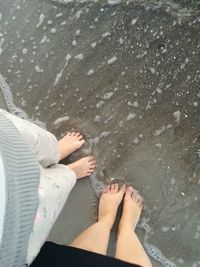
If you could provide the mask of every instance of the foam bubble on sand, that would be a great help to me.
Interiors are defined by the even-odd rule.
[[[134,145],[135,144],[138,144],[139,142],[139,138],[137,137],[136,136],[133,140]]]
[[[105,99],[105,100],[109,99],[113,96],[113,92],[108,92],[104,94],[103,99]]]
[[[104,101],[100,100],[96,105],[97,108],[99,109],[104,103]]]
[[[74,56],[74,58],[79,60],[80,61],[84,59],[84,55],[81,53],[79,54]]]
[[[97,43],[96,42],[92,42],[94,43],[91,43],[91,47],[94,48],[95,48]]]
[[[58,18],[62,17],[63,13],[58,13],[57,15],[56,13],[56,18]]]
[[[111,35],[111,33],[110,32],[106,32],[102,34],[102,37],[105,38]]]
[[[38,64],[36,65],[35,66],[35,71],[39,73],[45,72],[44,71],[44,70],[40,68],[39,64]]]
[[[136,18],[131,21],[131,25],[135,25],[138,19],[138,17]]]
[[[137,101],[134,101],[132,104],[131,101],[128,101],[127,105],[132,107],[137,108],[139,107],[139,105]]]
[[[99,115],[96,115],[94,121],[96,122],[100,122],[101,118]]]
[[[80,30],[81,29],[76,30],[75,35],[75,36],[79,36],[81,31]]]
[[[194,101],[193,104],[194,107],[197,107],[198,106],[198,102],[196,101]]]
[[[56,125],[58,125],[69,120],[69,116],[63,116],[65,117],[61,117],[55,120],[54,123]]]
[[[162,144],[161,143],[157,143],[156,142],[155,147],[160,148],[162,147]]]
[[[38,28],[41,26],[44,21],[45,17],[44,13],[43,15],[42,13],[39,18],[39,21],[37,25],[35,26]]]
[[[162,232],[167,232],[171,229],[167,226],[164,226],[161,228]]]
[[[8,85],[5,80],[3,76],[0,73],[0,89],[5,101],[7,107],[10,113],[19,117],[30,121],[41,127],[46,129],[46,124],[41,121],[37,119],[33,120],[34,119],[29,119],[28,115],[20,108],[15,106],[14,102],[13,101],[13,96],[9,86]]]
[[[43,37],[40,42],[42,44],[49,42],[49,40],[46,35],[44,36]]]
[[[98,144],[101,139],[104,138],[105,138],[110,135],[111,132],[109,131],[105,131],[103,132],[98,136],[94,138],[89,141],[91,147],[93,144]]]
[[[0,56],[2,54],[3,50],[2,46],[4,43],[4,38],[2,33],[0,33]]]
[[[146,50],[142,50],[141,53],[140,53],[135,57],[138,58],[143,58],[146,54],[147,56],[147,51]],[[142,71],[142,70],[141,69],[141,71]]]
[[[15,106],[13,100],[13,96],[10,89],[3,76],[0,73],[0,88],[5,101],[6,105],[8,109],[11,113],[20,117],[24,119],[28,119],[28,117],[26,113],[21,109]]]
[[[122,44],[124,43],[124,39],[121,37],[120,36],[119,43]]]
[[[159,262],[165,267],[177,267],[177,265],[173,262],[165,257],[161,251],[161,250],[156,247],[148,242],[149,238],[153,233],[152,229],[151,228],[148,223],[148,219],[144,217],[143,217],[141,221],[138,223],[137,227],[143,229],[145,233],[144,236],[144,241],[143,243],[146,250],[149,256],[153,258],[155,260]],[[164,230],[168,230],[166,229],[164,228]]]
[[[48,20],[47,23],[47,25],[52,25],[53,23],[53,21],[52,20]]]
[[[165,126],[162,126],[162,128],[155,131],[154,136],[158,136],[164,132],[166,128]]]
[[[146,240],[144,243],[144,246],[148,254],[154,259],[162,264],[163,266],[168,267],[177,267],[177,265],[165,257],[159,249],[151,244],[149,244]]]
[[[99,138],[103,138],[104,136],[104,138],[108,136],[111,132],[109,131],[105,131],[101,133],[99,137]]]
[[[90,69],[87,73],[88,76],[92,75],[93,73],[94,75],[94,70],[92,69]]]
[[[64,68],[60,71],[62,72],[59,72],[56,76],[53,86],[56,86],[60,80],[63,74]]]
[[[149,67],[150,72],[153,74],[157,73],[156,72],[155,68],[151,67]]]
[[[162,93],[162,90],[160,88],[156,88],[156,92],[160,94]]]
[[[76,46],[77,45],[77,41],[75,40],[73,40],[72,43],[73,46]]]
[[[101,181],[97,179],[97,173],[95,172],[90,176],[91,184],[91,185],[97,196],[99,197],[101,192],[102,192],[105,186],[105,184]]]
[[[133,102],[133,107],[138,108],[139,106],[138,102],[136,101]]]
[[[193,263],[192,267],[200,267],[200,261],[196,261],[198,262]]]
[[[24,49],[23,47],[22,52],[24,55],[27,54],[28,51],[25,47]]]
[[[79,19],[82,13],[82,10],[81,9],[77,11],[75,15],[75,18],[76,20]]]
[[[112,64],[117,61],[118,58],[116,57],[118,56],[114,56],[106,62],[109,64]]]
[[[53,28],[49,31],[54,34],[55,33],[57,32],[56,28]]]
[[[173,115],[177,122],[179,123],[180,122],[181,112],[179,110],[175,112],[174,111]]]
[[[67,54],[65,58],[67,62],[68,61],[71,59],[71,54]]]
[[[132,113],[129,113],[127,117],[127,121],[131,120],[135,118],[136,114]]]
[[[62,21],[60,25],[63,26],[67,24],[66,20],[65,22],[64,20],[63,23]]]
[[[53,86],[56,86],[60,80],[63,74],[65,68],[67,67],[68,63],[72,56],[70,55],[72,54],[67,54],[65,58],[65,62],[64,66],[61,70],[56,76]]]
[[[108,4],[113,5],[115,5],[121,3],[121,0],[108,0]]]

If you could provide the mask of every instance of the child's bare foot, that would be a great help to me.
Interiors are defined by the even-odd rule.
[[[106,186],[101,195],[99,204],[99,208],[98,221],[106,222],[110,228],[111,229],[114,223],[118,208],[123,198],[125,191],[126,188],[124,184],[120,189],[120,186],[117,184],[114,184]]]
[[[139,195],[138,191],[133,188],[133,187],[130,186],[126,188],[126,189],[123,206],[123,210],[121,219],[119,225],[119,230],[120,230],[125,227],[126,228],[131,227],[131,229],[135,230],[136,227],[140,217],[143,206],[143,200],[142,196]]]
[[[60,140],[59,139],[60,155],[61,153],[60,160],[61,160],[68,156],[69,155],[73,152],[80,148],[85,142],[84,138],[83,137],[80,133],[72,132],[73,133],[69,133],[66,135]]]
[[[96,164],[95,158],[92,156],[86,156],[88,157],[84,157],[79,160],[76,161],[72,163],[67,165],[67,166],[75,172],[77,179],[84,178],[82,177],[90,176],[93,172],[95,168]]]

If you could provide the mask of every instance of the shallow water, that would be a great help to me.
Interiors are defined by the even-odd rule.
[[[59,137],[67,130],[78,129],[84,133],[88,142],[82,153],[94,152],[98,161],[97,173],[92,177],[92,187],[98,191],[103,182],[108,182],[114,178],[133,184],[142,194],[146,201],[146,207],[141,220],[141,238],[149,254],[157,260],[156,266],[200,266],[199,246],[200,242],[200,158],[199,112],[200,100],[200,73],[199,69],[200,55],[200,1],[79,1],[68,3],[64,1],[50,1],[0,0],[0,72],[8,83],[12,91],[14,105],[22,109],[22,113],[15,109],[7,96],[6,101],[11,112],[23,115],[23,110],[30,120],[42,122]]]

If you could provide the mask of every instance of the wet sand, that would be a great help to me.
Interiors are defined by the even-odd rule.
[[[140,235],[150,255],[159,261],[153,266],[199,266],[200,213],[199,208],[200,183],[199,134],[200,81],[199,66],[200,29],[198,5],[192,0],[190,5],[183,1],[157,1],[154,5],[152,1],[127,2],[116,5],[110,5],[106,2],[71,3],[66,5],[45,1],[5,1],[0,0],[1,34],[0,40],[1,48],[0,73],[7,79],[12,91],[15,105],[20,107],[33,119],[37,118],[46,123],[47,127],[59,138],[66,130],[77,129],[85,134],[88,142],[81,153],[95,153],[98,163],[96,179],[109,183],[112,177],[132,184],[142,193],[146,201],[146,208],[143,214]],[[50,235],[50,239],[63,243],[69,243],[77,233],[95,220],[92,207],[96,202],[95,193],[86,179],[78,184],[74,189],[64,210]],[[155,249],[151,245],[159,248],[166,259]],[[83,197],[87,204],[82,208]],[[111,252],[115,242],[111,242]]]

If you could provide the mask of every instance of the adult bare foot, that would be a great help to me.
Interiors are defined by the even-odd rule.
[[[114,184],[106,186],[101,195],[99,204],[99,208],[98,221],[100,221],[104,222],[109,225],[110,229],[111,229],[114,223],[119,205],[121,202],[123,198],[125,192],[126,186],[124,185],[120,188],[121,187],[117,184]]]
[[[67,165],[67,166],[75,172],[77,179],[84,178],[82,177],[90,176],[93,172],[95,168],[96,164],[95,158],[92,156],[86,156],[88,157],[84,157],[79,160],[76,161],[72,163]]]
[[[83,137],[80,133],[72,132],[73,133],[69,133],[66,135],[60,140],[59,139],[60,155],[60,160],[64,159],[66,157],[72,153],[73,152],[80,148],[85,142],[84,138]]]
[[[135,230],[136,227],[140,217],[142,209],[143,209],[143,200],[142,196],[139,195],[138,191],[133,188],[133,187],[130,186],[126,188],[125,196],[124,197],[123,210],[121,219],[119,225],[119,230],[124,227],[126,228],[130,227],[131,229]]]

